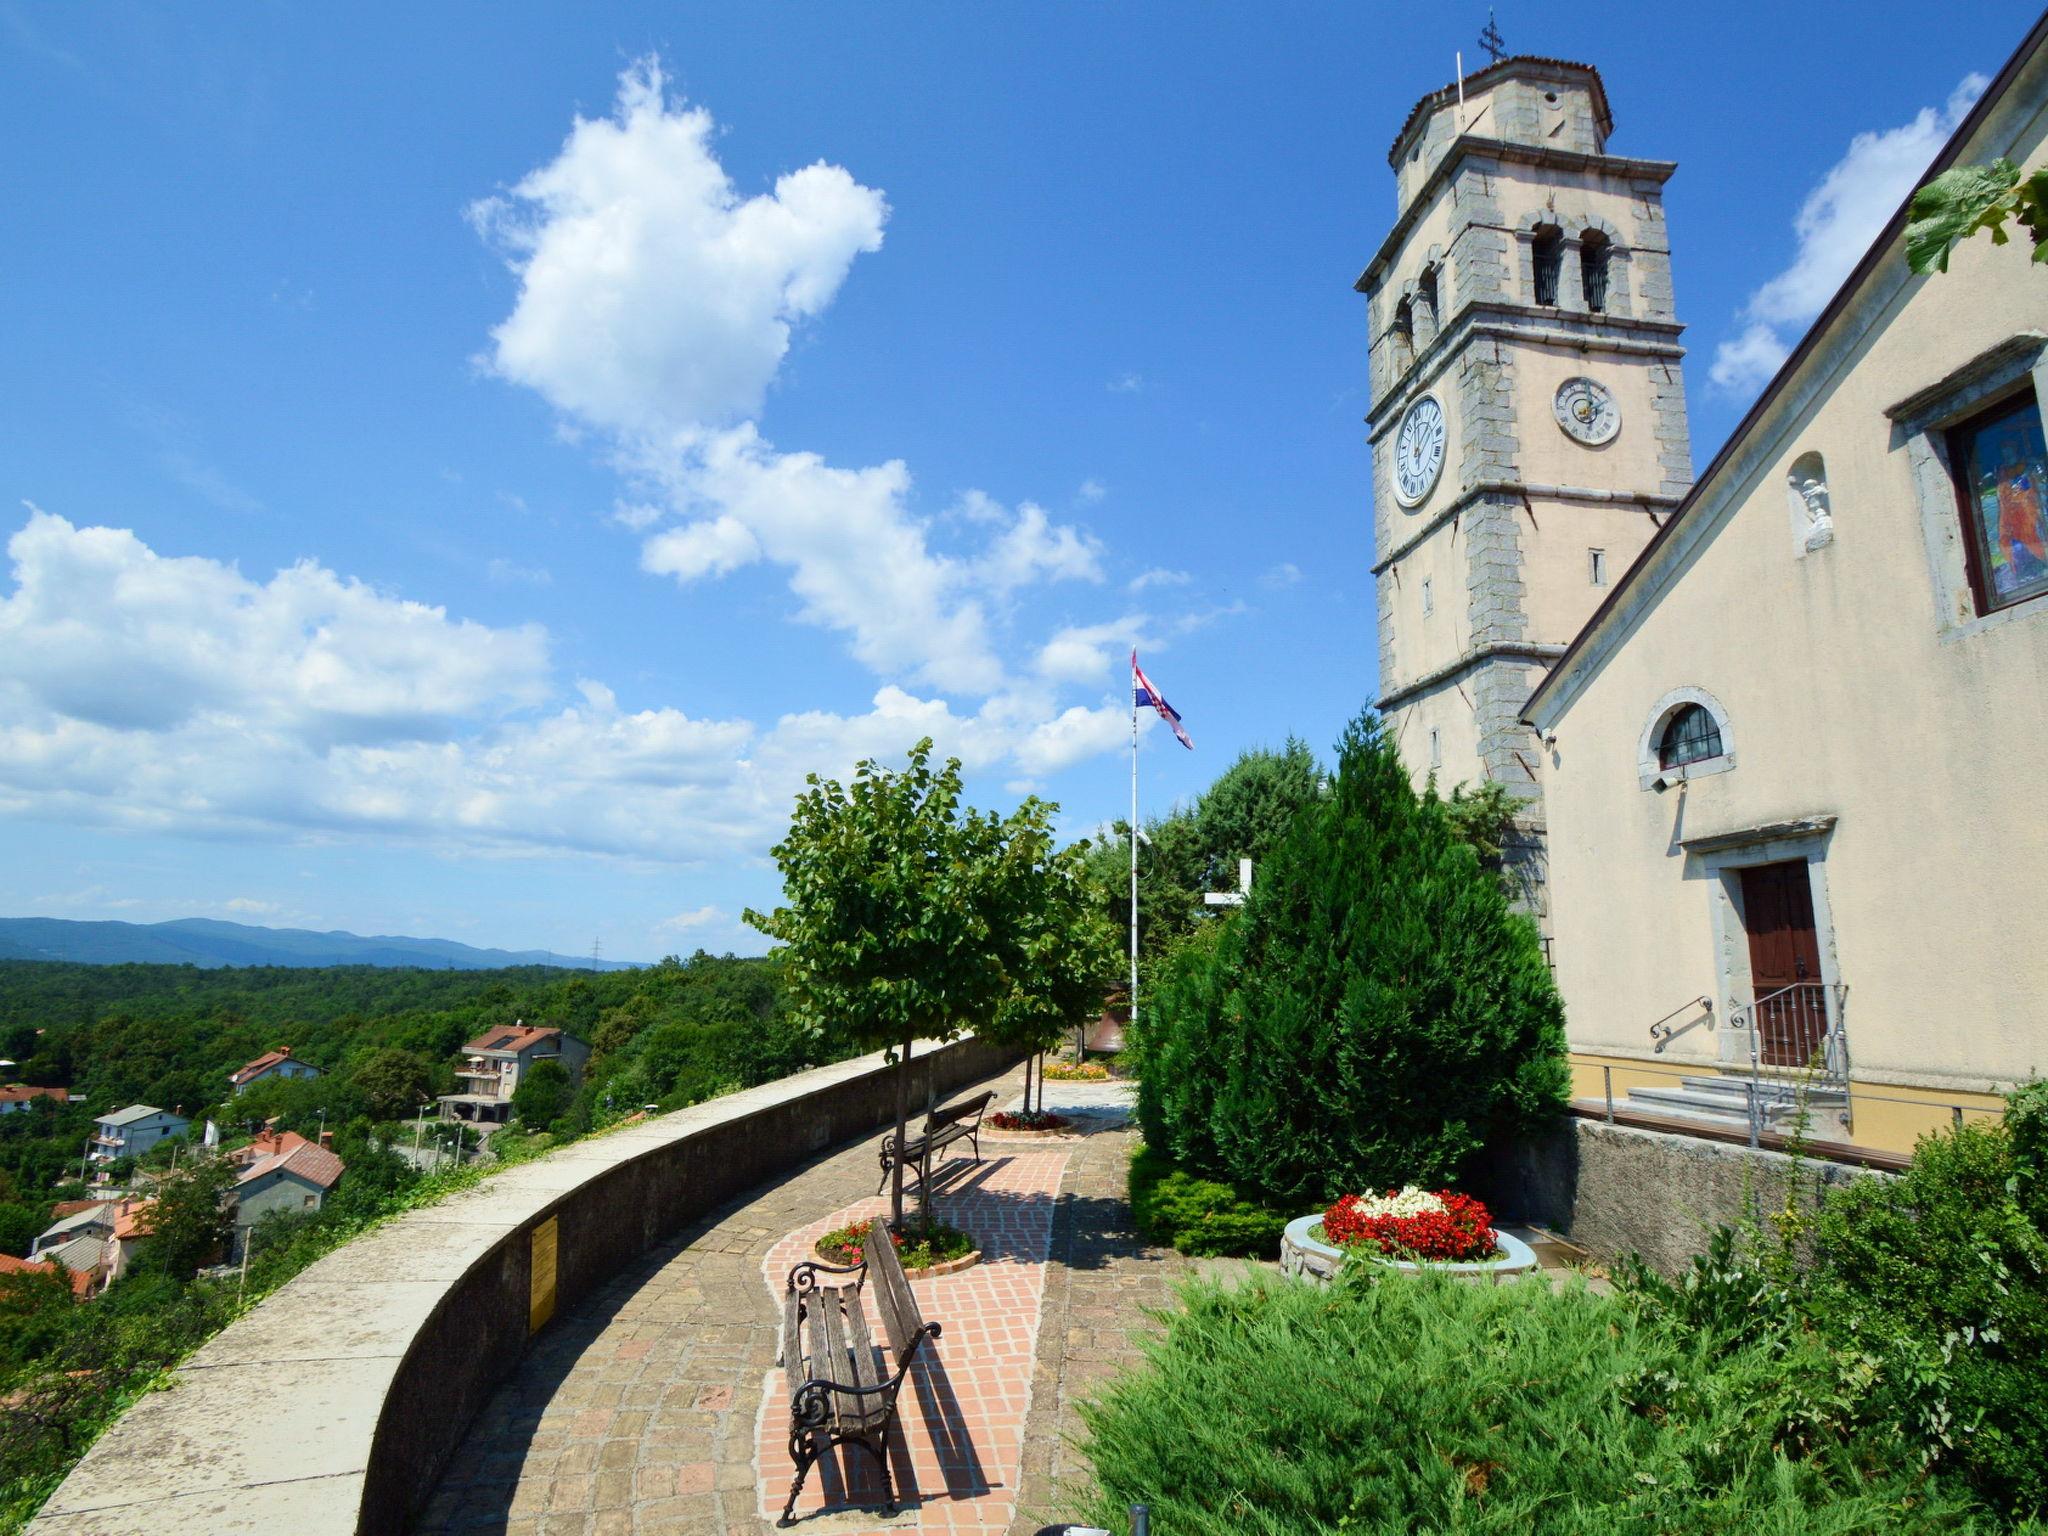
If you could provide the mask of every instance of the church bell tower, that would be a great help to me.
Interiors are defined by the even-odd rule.
[[[1524,801],[1524,831],[1541,837],[1541,745],[1519,718],[1528,695],[1691,485],[1691,460],[1662,192],[1676,165],[1608,153],[1612,116],[1598,71],[1584,64],[1508,56],[1418,102],[1392,145],[1398,217],[1355,286],[1367,296],[1380,710],[1418,786],[1433,772],[1444,794],[1462,782],[1500,781]]]

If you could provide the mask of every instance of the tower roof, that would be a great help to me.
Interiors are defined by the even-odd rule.
[[[1599,131],[1603,137],[1612,132],[1613,120],[1598,69],[1586,63],[1535,55],[1513,55],[1463,78],[1463,88],[1468,93],[1520,72],[1565,72],[1581,74],[1589,78]],[[1434,111],[1459,99],[1460,83],[1453,81],[1421,99],[1405,119],[1388,152],[1389,163],[1398,167],[1401,149],[1411,132]]]

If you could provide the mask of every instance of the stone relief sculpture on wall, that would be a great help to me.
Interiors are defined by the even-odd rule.
[[[1833,536],[1831,501],[1823,457],[1817,452],[1808,452],[1795,461],[1788,474],[1788,484],[1792,500],[1796,531],[1806,552],[1813,552],[1831,543]]]

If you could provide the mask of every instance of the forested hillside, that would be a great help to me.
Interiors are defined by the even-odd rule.
[[[27,1111],[0,1115],[0,1251],[20,1255],[49,1221],[53,1201],[79,1194],[79,1161],[95,1116],[139,1101],[183,1112],[198,1126],[211,1114],[231,1141],[265,1118],[310,1137],[325,1127],[348,1171],[320,1211],[269,1217],[256,1231],[246,1274],[208,1273],[220,1208],[208,1180],[221,1165],[187,1155],[179,1172],[165,1173],[174,1145],[166,1142],[143,1158],[158,1198],[158,1227],[129,1276],[82,1304],[62,1277],[0,1273],[0,1458],[0,1532],[17,1530],[105,1423],[192,1347],[322,1253],[391,1213],[441,1196],[482,1174],[475,1166],[422,1175],[394,1152],[416,1133],[411,1119],[434,1092],[449,1091],[456,1048],[489,1026],[513,1022],[558,1026],[593,1045],[583,1088],[541,1113],[515,1098],[521,1119],[491,1142],[516,1161],[653,1104],[670,1109],[835,1058],[832,1047],[808,1040],[788,1020],[777,961],[699,955],[639,970],[597,974],[540,967],[489,972],[365,968],[220,970],[173,966],[0,962],[0,1054],[12,1060],[0,1079],[72,1089],[73,1103],[34,1100]],[[267,1081],[230,1100],[228,1073],[265,1050],[286,1045],[325,1074],[308,1082]]]
[[[65,1107],[38,1100],[30,1112],[0,1116],[0,1251],[19,1253],[18,1232],[67,1191],[95,1115],[140,1102],[200,1119],[210,1112],[227,1119],[228,1073],[262,1052],[284,1046],[326,1074],[315,1081],[261,1083],[231,1105],[235,1123],[275,1114],[287,1129],[338,1131],[338,1143],[360,1143],[377,1124],[406,1120],[434,1093],[450,1091],[457,1047],[487,1027],[514,1021],[556,1026],[593,1044],[592,1063],[583,1088],[564,1112],[560,1129],[575,1133],[649,1103],[671,1106],[794,1071],[807,1063],[808,1046],[784,1020],[776,961],[698,955],[635,971],[595,973],[535,967],[491,972],[367,968],[209,968],[0,961],[0,1055],[17,1064],[0,1070],[4,1080],[68,1088],[73,1101]]]

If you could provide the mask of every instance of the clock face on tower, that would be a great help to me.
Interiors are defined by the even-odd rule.
[[[1442,407],[1434,395],[1424,395],[1409,407],[1396,433],[1394,448],[1394,480],[1397,499],[1402,505],[1412,507],[1422,501],[1434,487],[1442,470],[1446,444],[1446,426]]]
[[[1610,441],[1618,434],[1621,426],[1620,412],[1611,390],[1589,377],[1579,376],[1564,380],[1554,397],[1554,416],[1561,428],[1571,437],[1590,446],[1597,446]]]

